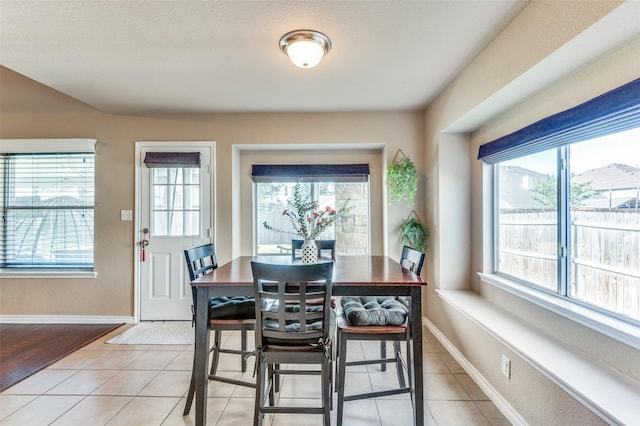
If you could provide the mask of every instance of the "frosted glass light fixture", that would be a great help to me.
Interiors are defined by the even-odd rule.
[[[331,41],[327,36],[319,32],[312,30],[294,30],[282,36],[279,43],[281,49],[290,59],[295,65],[301,68],[311,68],[315,66],[320,62],[324,55],[330,51],[331,47]]]

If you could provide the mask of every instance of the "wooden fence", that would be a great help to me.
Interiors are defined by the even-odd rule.
[[[570,228],[571,246],[569,252],[571,263],[569,295],[579,300],[635,319],[640,321],[640,214],[636,211],[576,211],[571,211],[571,223]],[[557,287],[557,234],[556,213],[543,211],[531,212],[500,213],[500,234],[499,271],[518,277],[555,291]]]

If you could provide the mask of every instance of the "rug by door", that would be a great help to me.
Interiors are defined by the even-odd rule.
[[[190,321],[151,321],[149,322],[141,322],[125,330],[120,334],[109,339],[106,343],[113,344],[133,344],[137,345],[152,344],[177,345],[186,345],[194,343],[194,329]]]
[[[123,324],[0,324],[0,392],[19,382],[101,337]]]

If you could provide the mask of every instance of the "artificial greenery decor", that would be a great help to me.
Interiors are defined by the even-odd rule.
[[[423,252],[427,252],[429,233],[427,229],[414,212],[411,215],[400,223],[400,233],[403,244]]]
[[[391,202],[406,200],[408,204],[412,204],[416,194],[419,177],[417,170],[412,160],[405,156],[400,149],[392,162],[386,170],[387,184],[389,190]],[[402,154],[402,158],[398,159],[398,154]]]

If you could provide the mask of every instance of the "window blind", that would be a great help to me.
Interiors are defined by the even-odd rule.
[[[147,152],[143,161],[148,168],[173,168],[171,167],[179,168],[200,168],[200,152]]]
[[[252,165],[252,178],[254,182],[296,182],[300,181],[307,182],[367,182],[370,174],[369,164],[306,164],[302,165],[287,164],[283,165]]]
[[[512,133],[480,146],[478,158],[488,163],[496,163],[582,141],[635,128],[640,126],[640,78],[629,83],[572,108],[548,117]]]
[[[94,217],[95,153],[53,153],[0,153],[1,182],[3,190],[0,196],[0,206],[2,210],[2,220],[0,224],[0,268],[58,268],[63,267],[92,268],[94,263]]]
[[[87,152],[95,152],[96,139],[91,139],[70,138],[72,139],[0,139],[0,153],[61,153],[66,152],[70,153]]]

